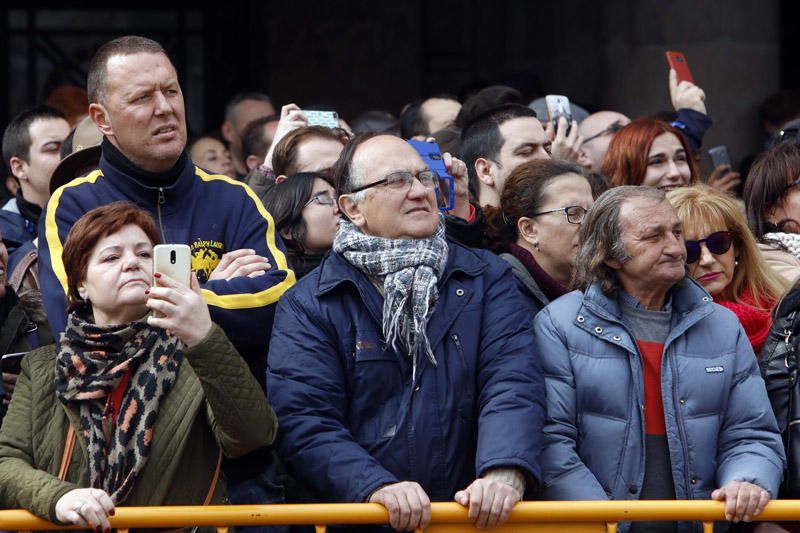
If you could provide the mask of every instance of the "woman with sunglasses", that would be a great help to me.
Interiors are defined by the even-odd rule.
[[[714,297],[715,302],[733,311],[738,317],[748,336],[755,353],[759,354],[771,324],[770,313],[776,301],[787,287],[783,281],[764,261],[753,236],[747,227],[745,218],[740,208],[730,196],[705,185],[670,190],[667,197],[683,223],[687,256],[687,273],[704,287]]]
[[[499,207],[485,207],[486,228],[486,246],[497,253],[511,265],[519,288],[533,316],[551,301],[566,293],[570,288],[576,254],[580,224],[594,200],[586,172],[580,165],[558,160],[535,160],[520,165],[511,172],[505,184]]]
[[[743,196],[746,207],[748,225],[759,242],[759,246],[767,263],[790,284],[800,277],[800,146],[792,142],[783,142],[761,154],[752,165],[745,184]]]
[[[312,172],[295,174],[269,188],[262,198],[264,205],[273,218],[277,230],[283,239],[287,250],[288,260],[298,280],[319,265],[325,253],[331,248],[340,219],[335,190],[328,175]]]

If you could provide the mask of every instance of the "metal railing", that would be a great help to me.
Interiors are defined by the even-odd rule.
[[[123,533],[135,528],[171,529],[194,526],[215,527],[221,533],[226,533],[230,526],[285,525],[316,525],[316,533],[324,533],[327,525],[362,524],[388,524],[388,512],[380,504],[284,504],[278,505],[201,506],[146,507],[119,507],[110,519],[112,527]],[[499,532],[599,532],[616,533],[618,522],[633,521],[701,521],[705,533],[712,533],[714,521],[724,521],[724,507],[721,502],[709,501],[595,501],[591,502],[520,502],[514,508],[507,523],[492,530]],[[432,523],[425,531],[433,533],[452,533],[464,530],[470,523],[466,509],[456,502],[432,503]],[[22,510],[0,511],[0,529],[23,531],[62,529],[78,529],[78,526],[58,526]],[[760,521],[800,521],[800,500],[775,500],[756,518]]]

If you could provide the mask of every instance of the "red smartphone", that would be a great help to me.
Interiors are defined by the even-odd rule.
[[[682,81],[687,81],[694,84],[693,78],[687,62],[684,56],[681,52],[673,51],[666,51],[666,57],[670,67],[676,71],[678,83]]]

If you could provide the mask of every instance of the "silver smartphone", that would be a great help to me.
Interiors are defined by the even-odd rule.
[[[710,148],[708,151],[709,156],[711,157],[712,163],[712,168],[715,169],[720,165],[727,165],[730,169],[731,163],[728,151],[726,145],[720,145]]]
[[[566,134],[569,134],[573,120],[569,98],[563,95],[545,95],[545,101],[549,119],[553,125],[554,131],[557,131],[558,127],[558,122],[561,116],[565,117],[568,128]]]

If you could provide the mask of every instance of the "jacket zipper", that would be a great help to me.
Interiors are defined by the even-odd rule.
[[[161,206],[166,203],[165,196],[163,187],[159,187],[158,192],[157,211],[159,226],[161,233],[161,237],[163,242],[168,242],[164,229],[162,215]]]
[[[452,338],[456,347],[463,366],[466,371],[466,363],[461,343],[459,338],[457,334],[452,334]]]
[[[688,455],[685,450],[687,450],[685,433],[683,423],[683,416],[679,414],[680,412],[677,384],[677,371],[675,367],[675,362],[674,357],[669,357],[670,365],[673,375],[672,384],[673,382],[673,407],[678,428],[680,435],[680,440],[682,444],[681,449],[683,460],[684,484],[686,491],[686,499],[694,499],[691,484],[688,467],[689,464]],[[666,355],[666,350],[662,356]]]

